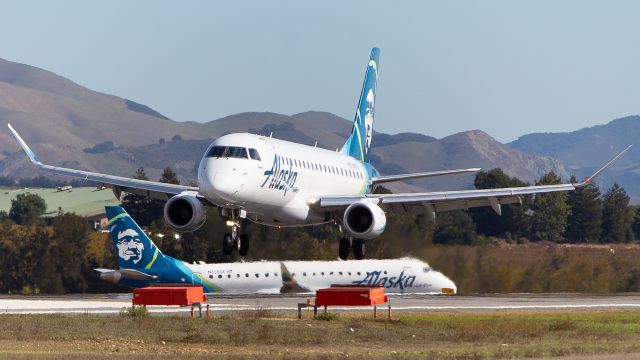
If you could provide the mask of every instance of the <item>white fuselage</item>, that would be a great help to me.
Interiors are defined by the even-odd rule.
[[[224,293],[280,293],[283,286],[296,285],[305,292],[312,292],[318,289],[329,287],[333,284],[350,285],[373,285],[384,286],[386,292],[397,293],[424,293],[439,294],[446,293],[449,288],[454,294],[457,290],[455,284],[443,274],[430,268],[428,264],[416,259],[406,258],[404,259],[382,260],[326,261],[292,261],[272,262],[268,261],[241,263],[199,264],[184,263],[190,269]]]
[[[278,226],[293,226],[317,224],[329,221],[321,211],[314,211],[308,204],[320,195],[361,195],[370,191],[370,178],[378,174],[372,167],[349,156],[338,152],[247,133],[237,133],[223,136],[215,140],[210,146],[200,163],[198,174],[200,190],[210,201],[221,208],[246,210],[248,219],[259,223]],[[225,149],[227,153],[215,151]]]

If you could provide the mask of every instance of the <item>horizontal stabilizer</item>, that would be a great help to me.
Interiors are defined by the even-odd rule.
[[[422,178],[442,176],[449,175],[461,174],[466,173],[477,172],[481,170],[481,168],[471,168],[467,169],[447,170],[430,172],[414,173],[403,174],[380,176],[372,178],[371,183],[374,184],[379,184],[383,183],[401,181]]]
[[[117,280],[122,279],[137,280],[144,281],[148,281],[157,279],[157,276],[144,273],[140,271],[132,269],[123,269],[117,270],[97,268],[93,270],[98,272],[101,278],[107,280],[112,280],[109,278],[113,278],[117,277]]]

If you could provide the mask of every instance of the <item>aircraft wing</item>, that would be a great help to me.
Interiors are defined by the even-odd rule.
[[[40,169],[54,174],[73,177],[99,183],[107,187],[112,188],[115,196],[119,199],[122,192],[136,194],[159,199],[167,199],[174,195],[184,192],[191,192],[198,193],[199,189],[194,187],[142,180],[79,170],[42,164],[36,155],[13,128],[9,123],[8,126],[13,135],[33,164]]]
[[[359,196],[323,196],[309,201],[310,204],[329,210],[337,210],[342,209],[357,201],[368,200],[392,210],[411,210],[419,213],[426,212],[435,215],[436,212],[440,212],[486,206],[491,206],[496,213],[501,214],[501,205],[521,202],[521,198],[525,195],[545,193],[569,191],[589,185],[593,180],[621,156],[632,147],[630,145],[608,162],[591,176],[586,178],[583,182],[572,184],[543,185],[507,188],[449,191],[437,192],[389,194],[367,194]]]
[[[451,191],[437,192],[388,194],[368,194],[361,196],[341,196],[319,197],[319,206],[323,208],[341,208],[346,207],[355,202],[365,199],[370,200],[380,205],[385,205],[393,210],[420,210],[416,205],[422,207],[424,211],[432,213],[486,206],[492,206],[497,213],[501,214],[500,205],[521,202],[521,197],[525,195],[553,192],[574,190],[577,186],[573,184],[560,184],[558,185],[547,185],[511,188]]]
[[[382,176],[375,177],[371,179],[371,184],[376,184],[399,181],[430,177],[459,174],[473,172],[477,172],[481,170],[481,168],[471,168],[469,169],[464,169],[450,170],[427,172],[402,174]]]

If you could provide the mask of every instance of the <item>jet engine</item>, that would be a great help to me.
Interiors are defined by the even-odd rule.
[[[194,231],[200,228],[204,223],[206,219],[206,211],[205,207],[194,195],[186,194],[179,194],[169,199],[165,205],[164,210],[164,219],[171,227],[177,231],[185,232]]]
[[[344,213],[343,222],[349,234],[362,239],[372,239],[383,233],[386,225],[386,217],[384,211],[377,205],[368,201],[361,200],[348,206]]]

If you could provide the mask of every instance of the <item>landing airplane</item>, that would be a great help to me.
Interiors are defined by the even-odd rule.
[[[356,260],[365,257],[365,240],[373,239],[384,232],[386,224],[386,211],[411,211],[434,216],[438,212],[485,206],[491,206],[497,214],[501,214],[501,205],[521,202],[522,195],[574,190],[585,186],[628,149],[624,150],[593,175],[580,183],[477,190],[387,194],[373,193],[378,185],[390,182],[480,171],[478,168],[415,173],[382,176],[368,161],[372,137],[380,50],[373,47],[366,70],[364,81],[351,134],[338,152],[247,133],[228,134],[213,141],[201,159],[198,170],[199,187],[186,186],[134,179],[54,166],[43,164],[9,123],[9,128],[35,167],[50,173],[89,180],[111,188],[117,198],[124,192],[167,200],[164,209],[164,220],[178,232],[196,231],[206,221],[206,206],[215,206],[232,231],[223,235],[222,248],[224,253],[229,254],[236,248],[242,257],[249,252],[249,237],[239,232],[241,221],[246,220],[269,226],[307,226],[326,223],[340,223],[344,234],[339,243],[339,258],[346,259],[352,251]]]
[[[346,261],[264,261],[256,262],[208,264],[201,262],[191,264],[178,260],[163,254],[127,213],[120,206],[105,206],[106,212],[109,219],[109,226],[117,257],[119,269],[95,269],[103,280],[122,285],[133,287],[142,287],[158,284],[201,284],[207,293],[252,293],[275,294],[283,292],[310,292],[336,284],[349,285],[373,285],[384,286],[386,292],[407,293],[454,294],[457,290],[455,284],[444,275],[430,268],[428,264],[416,259],[410,259]]]

